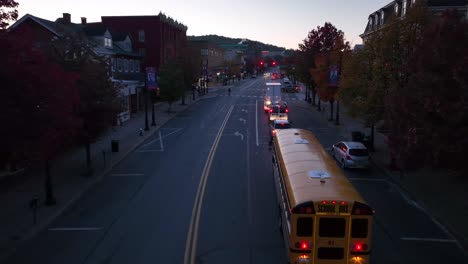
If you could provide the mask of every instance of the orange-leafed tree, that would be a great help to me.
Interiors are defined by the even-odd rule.
[[[333,105],[335,98],[337,87],[328,87],[328,72],[331,65],[337,65],[340,63],[338,55],[344,50],[349,50],[349,43],[345,41],[343,31],[337,29],[333,24],[327,22],[322,26],[320,26],[309,32],[308,37],[299,45],[299,49],[307,64],[306,67],[311,76],[315,85],[313,92],[314,97],[317,92],[319,96],[319,111],[320,109],[320,101],[322,100],[330,102],[331,109],[333,109]]]

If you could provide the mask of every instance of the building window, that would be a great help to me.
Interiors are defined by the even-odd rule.
[[[384,11],[382,10],[381,12],[380,25],[383,25],[384,21]]]
[[[374,27],[377,28],[379,24],[379,17],[376,13],[374,20]]]
[[[104,46],[107,47],[112,47],[112,40],[109,38],[104,38]]]
[[[403,17],[406,13],[407,5],[407,0],[404,0],[402,4],[402,15]]]
[[[122,60],[120,59],[116,59],[117,61],[117,71],[120,72],[122,71]]]
[[[140,61],[138,60],[136,61],[135,62],[135,70],[136,72],[140,72]]]
[[[396,16],[398,16],[399,8],[399,7],[398,3],[395,3],[395,12]]]
[[[138,33],[139,41],[141,42],[145,42],[145,34],[144,30],[139,30]]]
[[[117,68],[117,63],[115,58],[111,58],[111,68],[112,72],[115,72]]]
[[[202,49],[201,52],[201,56],[208,56],[209,52],[208,49]]]
[[[130,60],[129,62],[130,68],[130,72],[134,72],[134,60]]]
[[[124,59],[124,71],[127,72],[128,72],[129,68],[128,62],[130,62],[126,59]]]

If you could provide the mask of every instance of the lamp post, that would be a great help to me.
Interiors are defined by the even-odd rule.
[[[147,131],[149,130],[148,112],[148,91],[146,85],[145,86],[144,90],[145,100],[144,98],[145,102],[145,126],[144,130]]]
[[[341,80],[342,62],[342,58],[344,49],[342,48],[340,51],[339,69],[338,74],[338,82],[339,86],[338,87],[340,86]],[[339,117],[340,119],[339,110],[339,101],[340,100],[336,99],[336,112],[335,125],[340,125],[340,124]]]
[[[155,95],[154,92],[152,92],[150,98],[151,98],[152,114],[152,121],[151,126],[156,126],[155,118],[155,114],[154,99]]]

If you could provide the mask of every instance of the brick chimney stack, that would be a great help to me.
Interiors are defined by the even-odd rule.
[[[70,24],[71,22],[71,17],[70,13],[63,13],[63,23],[66,24]]]
[[[86,24],[87,22],[87,21],[86,17],[81,17],[81,24]]]

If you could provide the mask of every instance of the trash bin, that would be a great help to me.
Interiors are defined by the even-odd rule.
[[[119,140],[111,140],[111,148],[112,152],[119,152]]]

